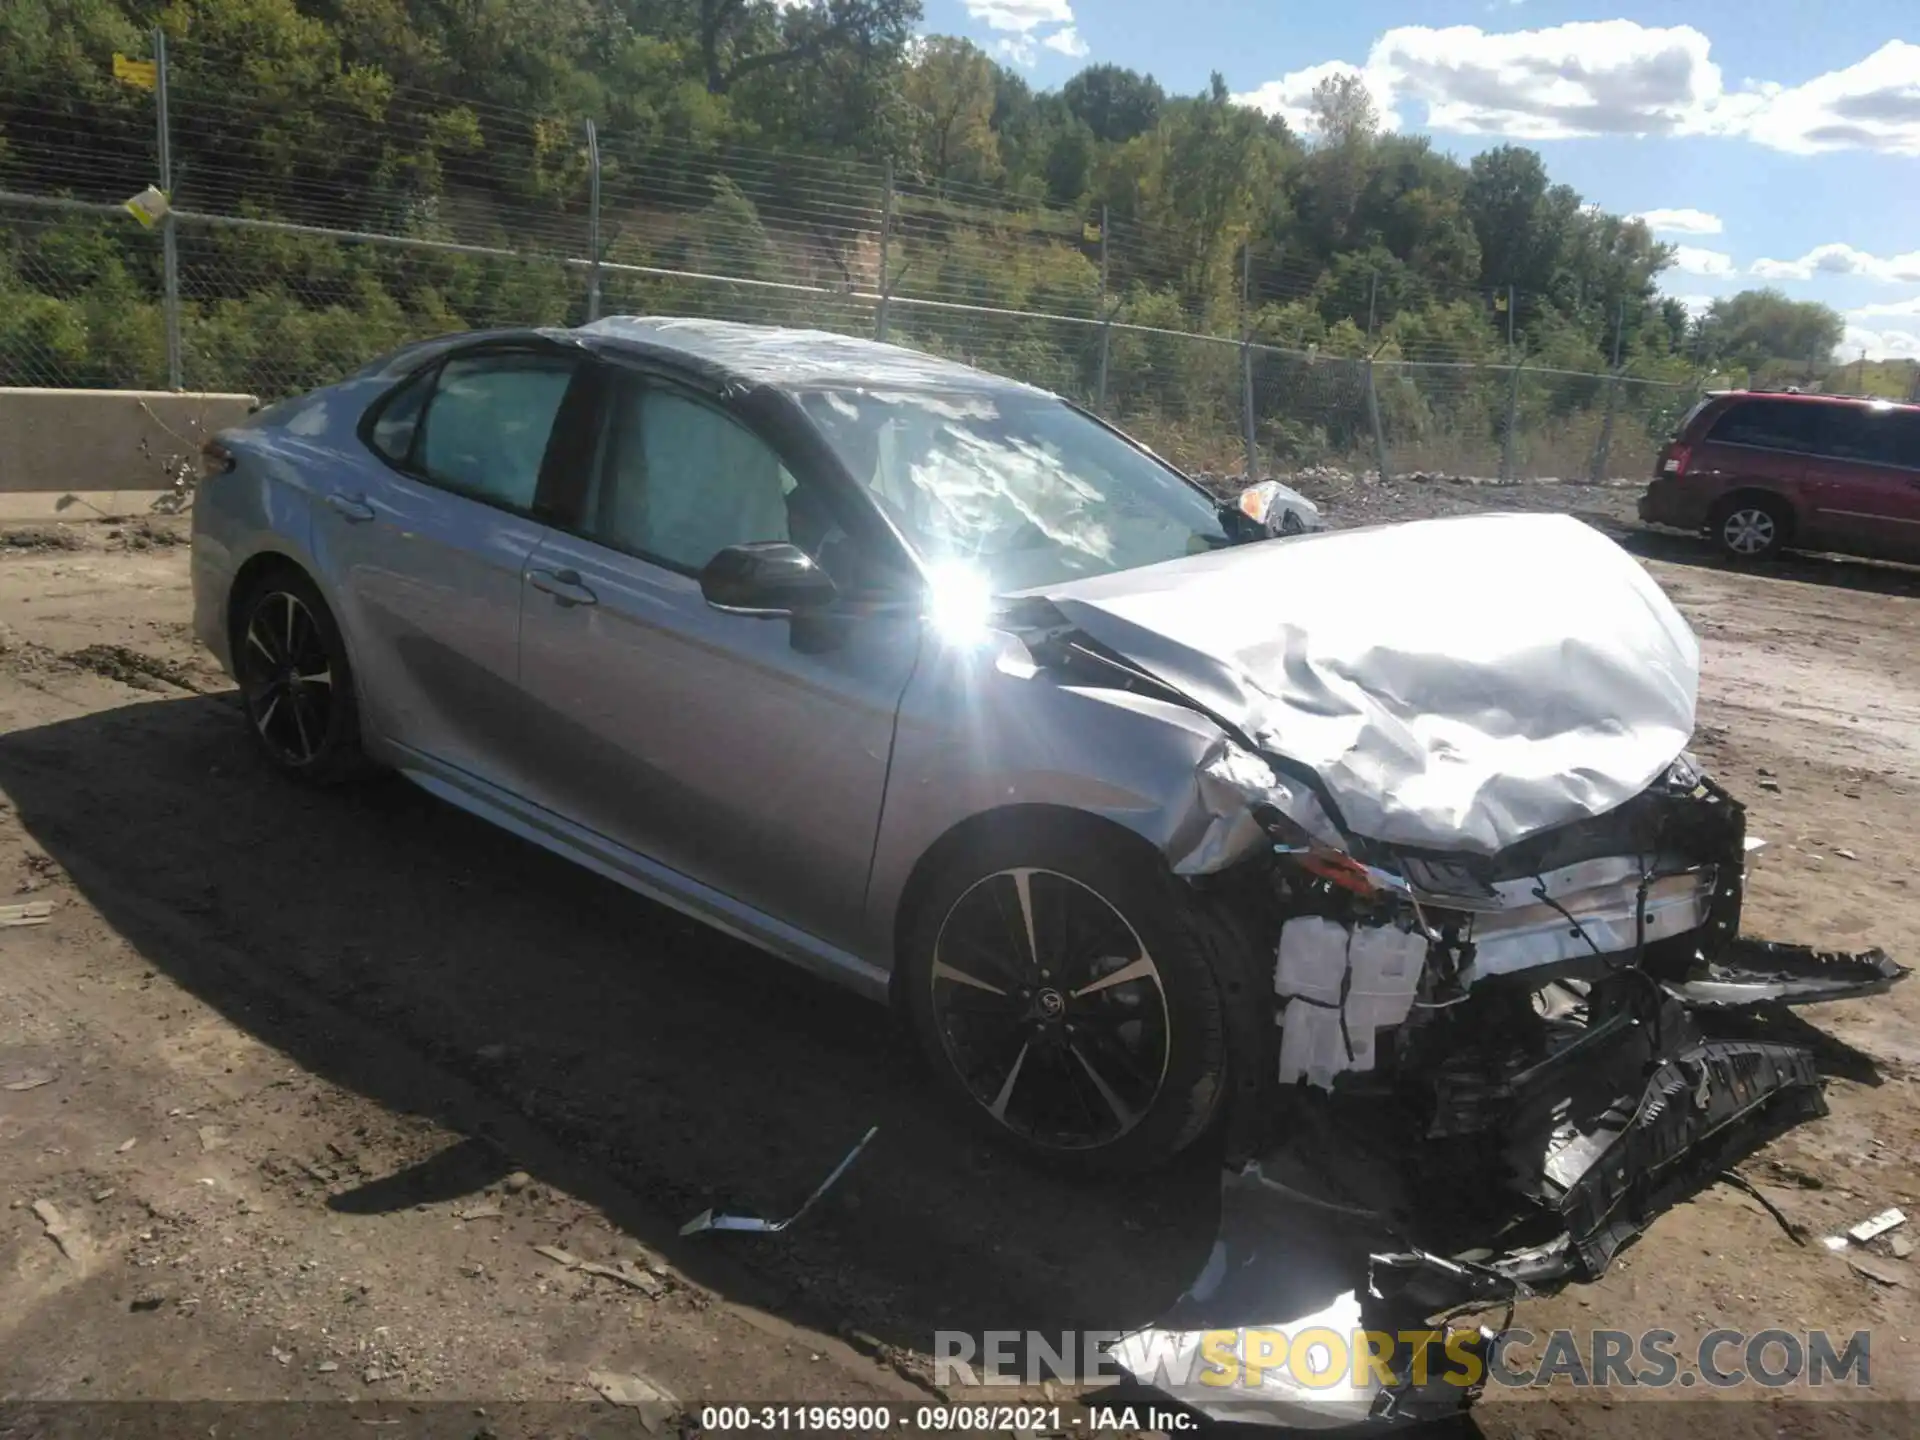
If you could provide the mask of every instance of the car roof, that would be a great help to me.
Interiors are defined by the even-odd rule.
[[[1799,391],[1752,389],[1711,392],[1711,399],[1760,399],[1856,406],[1882,410],[1892,409],[1912,411],[1920,411],[1920,405],[1875,397]]]
[[[830,386],[1040,396],[1048,392],[959,363],[899,346],[826,331],[680,317],[613,316],[572,330],[546,333],[572,338],[601,351],[621,351],[658,359],[670,359],[706,373],[709,378],[791,390]]]

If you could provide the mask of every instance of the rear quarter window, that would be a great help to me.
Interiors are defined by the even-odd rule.
[[[1750,399],[1735,404],[1720,414],[1705,438],[1711,442],[1809,454],[1817,448],[1820,407],[1812,403],[1787,400]]]

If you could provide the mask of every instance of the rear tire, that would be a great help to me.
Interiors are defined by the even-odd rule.
[[[1759,563],[1776,558],[1783,550],[1791,529],[1791,512],[1783,502],[1769,496],[1745,495],[1728,498],[1715,508],[1710,523],[1713,539],[1723,555],[1737,563]]]
[[[1162,1166],[1204,1133],[1218,1114],[1227,1089],[1228,1049],[1221,996],[1198,934],[1197,897],[1143,845],[1137,850],[1095,823],[1061,815],[980,835],[939,866],[913,918],[900,977],[902,1006],[941,1087],[978,1127],[1034,1159],[1082,1170],[1129,1174]]]
[[[340,630],[318,589],[305,574],[289,566],[271,571],[251,584],[235,608],[231,651],[249,727],[262,754],[277,771],[306,783],[330,787],[358,777],[369,768],[362,749],[353,676]]]

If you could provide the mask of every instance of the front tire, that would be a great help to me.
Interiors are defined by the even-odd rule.
[[[1145,1171],[1166,1163],[1201,1135],[1219,1112],[1227,1087],[1227,1042],[1219,990],[1197,934],[1196,896],[1152,854],[1085,822],[1048,818],[977,837],[941,864],[914,916],[901,976],[905,1011],[941,1086],[978,1126],[1036,1160],[1111,1173]]]
[[[289,567],[275,570],[251,585],[236,607],[231,645],[235,671],[249,725],[260,751],[277,771],[308,783],[332,786],[356,777],[365,771],[352,673],[338,626],[317,588],[305,574]]]
[[[1716,507],[1711,523],[1714,540],[1724,556],[1738,563],[1759,563],[1776,558],[1784,547],[1791,528],[1791,514],[1782,502],[1765,496],[1737,496]]]

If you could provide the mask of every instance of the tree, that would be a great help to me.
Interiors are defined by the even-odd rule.
[[[998,139],[992,125],[996,99],[993,63],[983,51],[965,39],[931,36],[917,47],[900,81],[904,98],[914,111],[918,170],[937,184],[955,179],[984,184],[998,178],[1002,170]]]
[[[1698,323],[1696,339],[1704,360],[1758,370],[1769,361],[1789,361],[1798,364],[1823,364],[1829,361],[1845,334],[1844,319],[1830,307],[1816,302],[1796,302],[1775,288],[1764,288],[1714,300]]]
[[[727,94],[739,80],[760,71],[816,58],[836,49],[899,49],[922,14],[919,0],[814,0],[805,4],[779,5],[773,0],[691,0],[698,51],[709,90],[715,94]]]
[[[1152,78],[1121,67],[1109,64],[1089,67],[1070,79],[1062,88],[1061,97],[1072,114],[1087,126],[1097,140],[1110,144],[1122,144],[1156,127],[1166,98],[1161,86]]]

